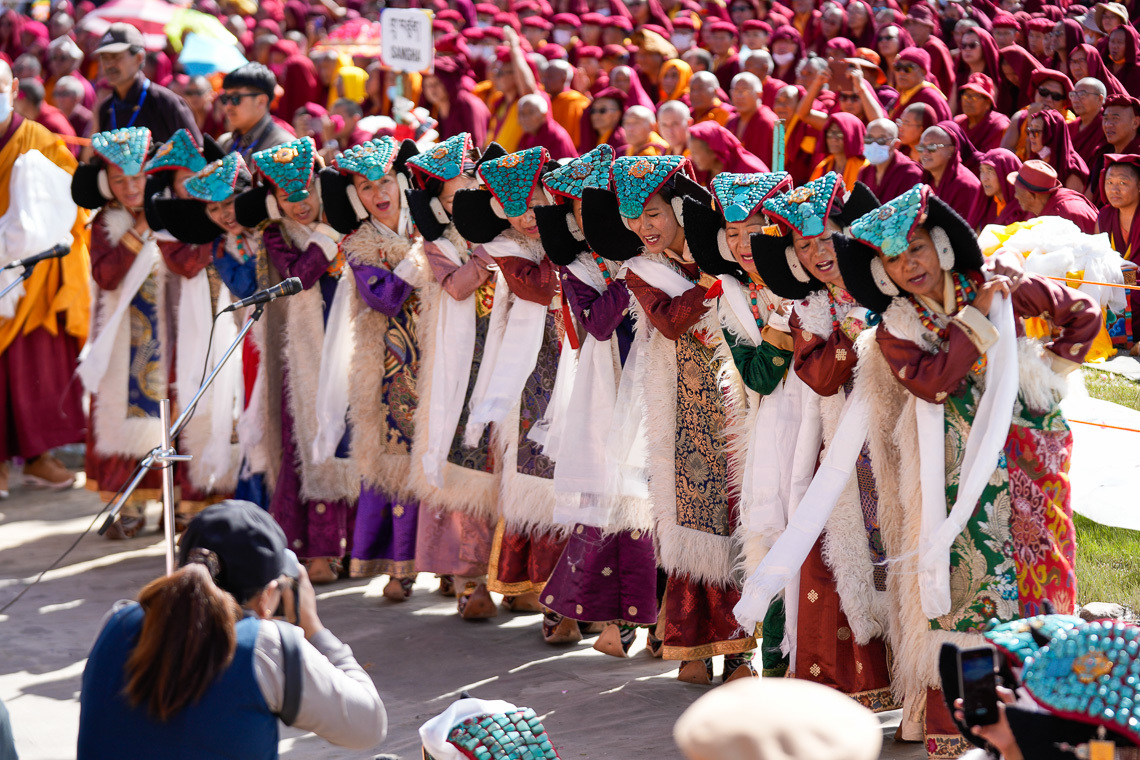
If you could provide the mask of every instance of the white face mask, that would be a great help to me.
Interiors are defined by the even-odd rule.
[[[610,8],[606,7],[607,8],[601,8],[594,12],[604,17],[608,17],[612,14]]]
[[[772,57],[776,64],[782,66],[786,65],[792,62],[795,56],[795,52],[785,53],[773,54]]]
[[[10,92],[0,93],[0,122],[8,119],[12,112],[12,96]]]
[[[863,155],[872,165],[880,165],[888,161],[890,157],[890,146],[873,143],[864,144]]]
[[[741,44],[738,55],[741,63],[743,63],[751,55],[752,51],[748,46]]]
[[[689,34],[677,33],[673,35],[673,43],[678,50],[686,50],[691,46],[693,39],[693,35]]]
[[[553,41],[557,44],[564,47],[570,43],[573,37],[573,33],[570,30],[558,29],[553,30]]]

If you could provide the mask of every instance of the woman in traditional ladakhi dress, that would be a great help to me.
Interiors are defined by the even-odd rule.
[[[945,641],[967,646],[981,643],[980,631],[992,620],[1005,621],[1040,614],[1048,600],[1059,613],[1072,613],[1076,603],[1075,548],[1067,472],[1073,438],[1057,406],[1069,373],[1078,368],[1101,325],[1101,312],[1091,297],[997,259],[994,266],[1001,274],[988,279],[982,272],[983,259],[972,229],[925,185],[920,185],[852,223],[850,239],[840,239],[839,262],[844,285],[859,303],[882,315],[882,322],[855,341],[860,361],[854,400],[868,399],[870,449],[879,493],[879,515],[887,556],[894,560],[887,580],[891,606],[895,692],[904,699],[903,736],[923,730],[930,757],[958,757],[966,747],[938,690],[938,649]],[[1057,337],[1048,343],[1017,337],[1016,317],[1047,317]]]
[[[351,370],[345,378],[322,378],[321,395],[341,399],[329,414],[319,415],[320,425],[314,455],[318,462],[330,458],[344,429],[325,425],[326,420],[343,420],[346,410],[352,435],[351,455],[358,468],[361,485],[357,506],[350,575],[354,577],[390,575],[382,595],[395,602],[410,597],[416,574],[415,554],[419,504],[408,488],[419,360],[418,329],[419,301],[414,291],[419,269],[410,254],[413,244],[413,227],[404,192],[408,187],[407,159],[418,152],[412,140],[399,143],[387,136],[360,144],[337,155],[320,176],[323,203],[331,225],[344,235],[339,247],[354,277],[340,286],[350,288],[345,317],[351,324]]]
[[[288,277],[299,277],[305,291],[268,306],[265,350],[260,354],[269,379],[275,380],[266,394],[271,409],[280,404],[281,465],[270,503],[270,511],[283,528],[292,549],[306,562],[310,578],[319,584],[337,579],[350,552],[356,501],[360,491],[359,470],[349,456],[349,435],[345,426],[331,458],[319,462],[313,453],[318,431],[319,386],[322,374],[346,378],[349,368],[346,358],[324,350],[326,330],[343,330],[345,320],[335,320],[334,299],[345,263],[336,245],[341,235],[324,221],[316,172],[322,167],[312,139],[304,138],[252,154],[251,161],[263,184],[243,193],[236,201],[237,220],[248,229],[263,224],[259,252],[270,264],[269,281],[275,282]]]
[[[495,288],[490,256],[474,256],[467,241],[458,232],[450,217],[456,192],[477,187],[476,162],[505,155],[496,144],[481,155],[466,131],[408,160],[416,188],[406,191],[410,212],[421,237],[411,254],[425,271],[418,289],[420,312],[418,335],[421,356],[409,487],[421,504],[416,544],[416,570],[441,575],[441,592],[455,592],[459,614],[465,619],[493,618],[498,611],[485,583],[497,517],[498,480],[487,431],[475,447],[463,444],[468,402],[484,355]]]
[[[130,478],[137,461],[163,442],[158,403],[168,396],[170,332],[164,300],[166,270],[144,211],[146,178],[143,167],[151,147],[151,132],[141,126],[94,134],[91,145],[95,155],[91,163],[78,166],[72,181],[72,196],[77,206],[99,210],[93,219],[90,245],[92,276],[96,286],[91,330],[85,358],[76,370],[88,392],[92,393],[86,457],[87,487],[109,502]],[[145,526],[144,501],[161,497],[161,479],[159,471],[148,472],[106,535],[113,540],[132,537]]]
[[[216,279],[235,300],[249,297],[259,289],[257,247],[257,232],[244,227],[237,221],[234,209],[235,197],[251,187],[252,177],[240,154],[232,153],[210,164],[183,182],[185,197],[155,198],[153,208],[168,232],[179,240],[194,245],[208,245],[210,252],[211,289]],[[259,320],[243,342],[242,354],[229,360],[238,370],[240,415],[237,426],[240,455],[234,497],[268,507],[268,496],[265,486],[265,475],[271,468],[265,439],[266,415],[264,371],[259,362],[257,345],[264,342],[264,326]],[[215,328],[213,352],[219,359],[252,309],[247,308],[234,313],[232,332],[228,323],[219,321]],[[204,399],[222,399],[225,392],[217,381]],[[212,418],[210,432],[220,436],[225,428],[220,418]],[[211,447],[212,451],[220,452],[220,447]]]
[[[166,232],[190,247],[205,247],[208,266],[184,284],[179,313],[179,334],[189,336],[183,344],[190,350],[177,354],[180,369],[193,375],[183,394],[196,393],[205,359],[205,345],[197,342],[210,337],[195,333],[233,300],[253,295],[258,289],[258,257],[245,252],[253,250],[254,232],[241,227],[234,215],[234,198],[251,187],[252,177],[240,154],[233,153],[208,164],[181,183],[180,190],[167,197],[153,197],[153,214]],[[234,424],[244,412],[258,381],[257,348],[248,336],[241,355],[230,359],[197,406],[181,439],[195,458],[177,470],[191,482],[228,486],[240,498],[268,506],[264,480],[268,458],[259,438],[264,428],[262,403],[237,423],[238,443],[233,444]],[[242,309],[215,323],[208,374],[223,355],[250,312]],[[251,359],[243,361],[244,351],[253,351]],[[245,430],[253,422],[256,436]]]
[[[485,188],[458,191],[454,199],[453,217],[459,234],[477,246],[472,255],[491,257],[499,268],[487,344],[471,398],[464,444],[477,445],[489,423],[494,426],[496,456],[503,462],[499,498],[501,517],[496,530],[489,566],[488,589],[508,596],[507,605],[518,611],[540,611],[539,597],[565,546],[565,528],[554,522],[554,463],[534,437],[546,432],[539,423],[546,422],[558,369],[562,327],[557,269],[543,250],[533,209],[547,203],[539,181],[549,159],[544,148],[533,148],[481,163],[476,173]],[[567,619],[552,627],[544,620],[543,637],[552,642],[570,640],[577,631],[576,622]]]
[[[147,213],[166,267],[172,276],[166,282],[166,300],[173,330],[173,414],[178,416],[202,383],[213,315],[231,301],[217,277],[210,279],[211,239],[186,240],[169,231],[166,219],[157,209],[160,202],[190,199],[184,184],[211,161],[219,160],[225,155],[209,136],[201,149],[187,130],[181,129],[157,149],[144,168],[150,178]],[[203,508],[234,494],[240,461],[240,448],[232,442],[235,401],[240,390],[241,364],[227,363],[212,387],[214,393],[203,397],[180,437],[181,451],[194,457],[175,471],[180,490],[175,519],[179,531]],[[227,322],[220,334],[215,331],[216,359],[221,357],[233,337]],[[217,426],[214,419],[214,401],[219,403]]]
[[[638,625],[653,625],[657,618],[657,569],[652,532],[653,522],[643,461],[630,463],[630,456],[611,456],[611,434],[644,450],[644,430],[639,408],[632,415],[619,408],[619,381],[629,387],[633,379],[623,377],[623,367],[631,368],[629,358],[634,332],[630,293],[624,281],[615,278],[621,266],[590,251],[582,233],[582,194],[586,188],[609,189],[614,150],[604,144],[542,177],[544,187],[556,204],[535,211],[547,257],[560,266],[563,297],[581,330],[570,336],[580,341],[577,370],[567,409],[570,423],[563,428],[555,465],[556,520],[572,528],[567,545],[545,589],[543,603],[555,614],[577,621],[606,624],[593,647],[611,656],[626,657],[634,641]],[[629,424],[614,425],[615,419]]]
[[[843,288],[832,238],[862,214],[880,205],[867,187],[859,182],[845,201],[842,181],[833,173],[810,182],[791,193],[766,201],[764,209],[782,234],[753,236],[752,243],[757,268],[770,288],[794,302],[790,319],[796,379],[801,399],[798,438],[801,456],[792,467],[802,463],[809,475],[819,463],[815,452],[830,445],[852,383],[856,362],[853,340],[866,326],[868,315]],[[884,640],[888,630],[885,560],[877,515],[877,497],[870,459],[865,445],[820,538],[815,541],[797,575],[785,579],[785,596],[794,595],[785,608],[796,617],[787,629],[789,659],[793,676],[835,687],[875,711],[893,708]],[[743,618],[780,617],[779,602],[765,609],[766,599],[754,600],[747,582],[736,614]],[[778,641],[771,641],[764,654],[773,654]]]
[[[714,302],[722,339],[716,350],[721,367],[717,381],[725,398],[729,498],[737,517],[734,533],[740,549],[740,564],[745,574],[752,572],[763,553],[762,536],[756,535],[750,513],[756,489],[768,487],[772,472],[780,472],[779,462],[790,457],[793,448],[778,441],[779,408],[784,402],[783,384],[792,360],[792,340],[788,332],[787,304],[760,279],[753,258],[751,237],[769,227],[763,212],[763,201],[790,188],[792,179],[786,172],[740,174],[720,173],[711,181],[713,197],[684,198],[685,235],[691,254],[702,271],[719,279],[705,297]],[[735,678],[756,673],[751,664],[753,651],[734,657],[745,662],[733,674]]]
[[[728,470],[725,449],[725,403],[716,379],[721,362],[714,353],[722,338],[715,312],[704,303],[707,286],[687,250],[680,214],[682,195],[677,186],[692,188],[690,162],[682,156],[624,157],[615,160],[613,175],[615,192],[591,188],[583,194],[584,233],[593,250],[608,260],[627,259],[625,282],[637,301],[639,362],[644,361],[641,389],[646,417],[650,498],[653,504],[659,564],[668,575],[657,635],[663,639],[662,657],[682,661],[678,679],[707,685],[712,679],[712,656],[726,655],[727,678],[742,661],[738,656],[755,648],[753,635],[741,631],[731,611],[740,595],[733,574],[735,560],[732,537],[733,507],[728,496]]]

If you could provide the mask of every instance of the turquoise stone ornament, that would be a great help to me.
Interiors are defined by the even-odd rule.
[[[902,254],[909,245],[911,234],[925,219],[928,199],[931,191],[928,185],[919,184],[881,207],[862,216],[851,225],[851,233],[854,238],[874,248],[889,258],[894,258]]]
[[[794,229],[804,237],[816,237],[823,234],[828,216],[835,201],[843,191],[842,178],[834,171],[794,189],[788,193],[769,198],[764,203],[764,211],[785,225]]]
[[[407,164],[418,175],[437,179],[445,182],[456,178],[462,172],[464,161],[472,146],[470,133],[462,132],[408,159]]]
[[[253,166],[277,189],[287,194],[286,200],[290,202],[300,202],[309,196],[308,188],[312,180],[314,168],[315,145],[311,138],[307,137],[254,153],[251,158]]]
[[[240,171],[246,164],[239,153],[230,153],[220,160],[209,164],[184,183],[184,188],[190,197],[205,202],[221,202],[230,198],[233,194]]]
[[[391,170],[400,146],[390,135],[361,143],[339,154],[333,160],[333,166],[343,174],[358,174],[371,181],[377,181]]]
[[[473,717],[457,725],[449,734],[449,743],[462,749],[466,756],[484,760],[559,760],[542,725],[532,711],[525,712],[518,711],[508,714]]]
[[[603,144],[543,176],[543,185],[554,195],[580,200],[586,188],[609,189],[614,157],[614,151],[611,145]]]
[[[183,168],[196,173],[202,170],[207,163],[200,149],[187,129],[183,128],[174,133],[169,140],[158,147],[154,155],[145,165],[145,170],[148,174],[157,171]]]
[[[713,193],[727,222],[742,222],[751,216],[770,198],[777,194],[791,189],[793,183],[789,173],[782,172],[737,174],[722,172],[713,178],[711,185]]]
[[[126,176],[134,176],[143,172],[144,163],[151,144],[151,131],[145,127],[128,127],[117,130],[97,133],[91,137],[91,146],[94,152],[111,164],[116,165]]]
[[[1084,626],[1085,622],[1075,615],[1043,615],[996,624],[983,634],[987,640],[1009,657],[1013,666],[1021,666],[1029,656],[1037,652],[1040,647],[1038,640],[1051,641],[1058,632]]]
[[[1137,681],[1131,677],[1137,659],[1128,653],[1127,644],[1134,640],[1136,626],[1118,621],[1106,621],[1106,625],[1098,623],[1069,627],[1063,624],[1055,633],[1050,643],[1028,657],[1022,674],[1023,684],[1035,700],[1046,709],[1062,717],[1123,731],[1135,741],[1140,742],[1140,721],[1134,723],[1137,712]],[[1042,616],[1056,618],[1069,616]]]
[[[641,215],[647,202],[673,175],[687,166],[689,160],[682,156],[656,156],[652,157],[619,157],[614,161],[613,172],[614,189],[619,201],[619,214],[626,219],[635,219]]]
[[[507,218],[519,217],[527,212],[530,195],[538,184],[539,178],[548,158],[546,148],[536,147],[523,151],[509,154],[498,159],[481,164],[477,172],[479,178],[502,206]]]

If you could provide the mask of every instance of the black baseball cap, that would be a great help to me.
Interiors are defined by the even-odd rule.
[[[125,22],[117,22],[111,24],[100,40],[98,48],[94,51],[95,55],[106,53],[117,53],[134,49],[139,52],[144,48],[144,41],[143,36],[137,28]]]
[[[248,501],[228,500],[206,508],[189,523],[180,540],[179,566],[198,561],[208,567],[217,585],[235,597],[239,603],[244,603],[286,572],[290,559],[284,532],[268,512]]]

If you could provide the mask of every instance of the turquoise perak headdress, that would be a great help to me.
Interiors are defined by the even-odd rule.
[[[548,159],[548,153],[544,147],[536,147],[522,151],[508,154],[496,160],[482,163],[477,171],[477,176],[487,187],[495,200],[491,205],[496,214],[504,218],[518,217],[526,214],[530,195],[539,184],[542,171]],[[503,214],[495,206],[496,202],[500,205]]]
[[[148,174],[158,171],[183,168],[196,173],[200,171],[206,166],[207,162],[201,150],[187,129],[183,128],[174,133],[170,139],[158,147],[154,155],[145,165],[145,170]]]
[[[145,127],[127,127],[117,130],[97,133],[91,137],[91,146],[94,152],[110,163],[118,167],[126,176],[134,176],[142,173],[151,144],[151,131]]]
[[[730,222],[743,222],[755,213],[765,202],[776,194],[790,189],[793,183],[789,173],[782,171],[778,172],[741,174],[722,172],[713,178],[711,185],[714,196],[721,208],[725,221]]]
[[[233,197],[241,170],[246,168],[244,161],[239,153],[230,153],[223,158],[208,165],[184,183],[184,190],[194,199],[205,202],[221,202]]]
[[[615,153],[611,145],[602,144],[583,155],[552,171],[542,177],[543,186],[553,195],[581,201],[585,188],[594,188],[609,189]]]
[[[277,189],[287,194],[286,201],[291,202],[299,202],[305,200],[309,195],[308,189],[313,177],[316,148],[313,141],[309,136],[254,153],[251,158],[252,165]]]

